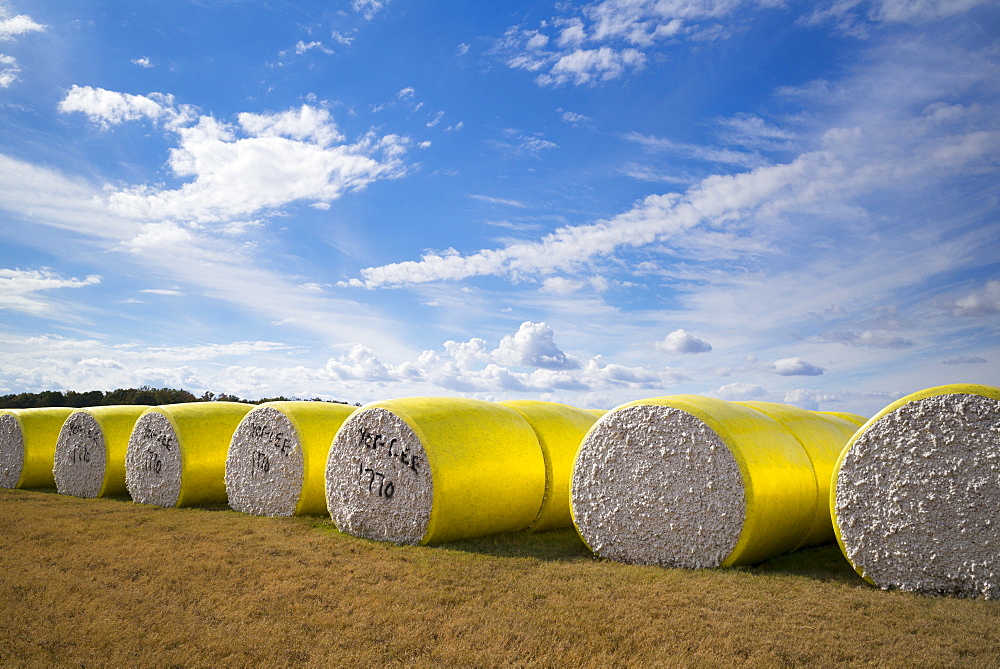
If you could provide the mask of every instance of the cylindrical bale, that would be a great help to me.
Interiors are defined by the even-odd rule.
[[[845,420],[855,425],[856,427],[860,427],[866,423],[868,419],[860,415],[848,412],[827,411],[823,412],[817,412],[819,413],[837,417]]]
[[[843,449],[856,431],[859,425],[833,414],[811,411],[789,405],[758,401],[747,401],[738,403],[759,411],[776,420],[789,430],[802,446],[810,460],[816,477],[817,495],[811,530],[796,548],[833,542],[835,538],[829,507],[830,479],[835,465]]]
[[[193,402],[151,407],[140,416],[130,437],[126,458],[126,486],[133,501],[167,507],[178,507],[202,504],[218,504],[227,502],[224,473],[227,453],[232,436],[241,420],[253,407],[247,404],[231,402]]]
[[[0,416],[0,488],[51,488],[55,486],[53,469],[57,440],[64,421],[75,409],[67,407],[49,407],[12,410],[4,410]]]
[[[588,409],[587,411],[593,415],[598,419],[602,417],[608,413],[608,410],[598,409]]]
[[[149,407],[140,405],[121,405],[84,408],[73,411],[65,421],[58,436],[53,471],[56,487],[59,493],[87,498],[124,495],[127,491],[125,480],[125,462],[129,439],[138,418]]]
[[[887,406],[864,425],[845,448],[834,470],[830,503],[837,539],[845,556],[862,578],[881,588],[992,599],[1000,598],[1000,387],[958,384],[930,388],[907,396]]]
[[[817,494],[815,477],[809,458],[794,436],[777,421],[751,408],[713,398],[690,395],[679,395],[631,402],[609,412],[592,427],[577,454],[571,485],[571,503],[574,521],[581,538],[598,555],[629,563],[694,568],[752,564],[795,548],[811,529]]]
[[[569,501],[569,490],[574,458],[583,438],[596,420],[594,413],[566,405],[548,402],[525,400],[511,400],[498,403],[518,412],[531,426],[541,447],[545,466],[546,484],[542,507],[528,529],[538,532],[572,526],[572,518]]]
[[[325,471],[330,445],[337,431],[356,407],[343,404],[311,401],[279,401],[259,405],[243,418],[232,437],[226,461],[225,482],[230,506],[236,511],[265,516],[322,515],[327,513],[325,490]]]
[[[420,397],[374,402],[358,410],[346,420],[333,441],[325,473],[328,510],[339,530],[358,536],[404,544],[425,544],[526,529],[537,516],[545,491],[545,462],[533,429],[516,411],[498,404],[465,398]]]

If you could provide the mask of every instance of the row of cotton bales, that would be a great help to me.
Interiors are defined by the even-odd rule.
[[[641,400],[602,413],[546,402],[488,402],[451,398],[414,398],[376,402],[363,408],[308,402],[274,402],[257,407],[223,402],[144,407],[9,410],[0,416],[0,487],[47,487],[78,496],[115,495],[127,490],[135,501],[170,506],[221,503],[257,515],[330,514],[339,529],[359,536],[402,543],[433,543],[506,531],[551,529],[573,525],[595,554],[626,562],[695,568],[755,563],[784,552],[838,539],[845,555],[862,577],[880,587],[993,598],[999,596],[997,568],[1000,516],[1000,389],[986,386],[948,386],[924,390],[895,402],[869,421],[853,414],[812,412],[762,401],[737,403],[690,395]]]

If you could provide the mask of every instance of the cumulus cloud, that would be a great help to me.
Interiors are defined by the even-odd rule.
[[[5,6],[0,5],[0,40],[6,41],[11,40],[16,36],[27,33],[44,31],[46,26],[38,23],[28,15],[12,15]]]
[[[576,369],[580,367],[580,363],[560,350],[554,341],[554,332],[547,324],[525,321],[514,335],[507,335],[502,338],[499,346],[492,354],[493,359],[502,364],[510,366],[528,366],[549,369]]]
[[[37,294],[41,292],[64,288],[78,288],[101,283],[101,276],[91,274],[83,279],[74,278],[65,278],[46,268],[31,270],[0,268],[0,308],[51,318],[60,318],[59,309],[54,303]]]
[[[694,354],[708,352],[712,350],[711,344],[707,341],[687,332],[685,329],[677,329],[666,336],[664,340],[656,343],[655,348],[662,351],[679,354]]]
[[[58,107],[59,111],[65,113],[80,112],[86,114],[89,120],[100,125],[105,129],[124,122],[142,119],[157,120],[165,119],[171,122],[182,122],[188,119],[190,110],[175,107],[173,96],[160,93],[152,93],[148,95],[136,95],[111,91],[97,87],[73,85]]]
[[[766,391],[761,385],[739,382],[735,382],[721,386],[712,395],[718,398],[729,401],[736,401],[758,399],[767,395]]]
[[[990,280],[981,288],[957,300],[952,309],[953,316],[967,316],[971,317],[988,315],[1000,313],[1000,280]]]
[[[140,58],[133,59],[130,61],[134,64],[146,69],[153,68],[154,66],[150,59],[147,57],[142,57]]]
[[[98,88],[74,86],[59,106],[64,113],[81,112],[104,127],[131,120],[146,119],[161,123],[178,137],[178,146],[171,150],[168,164],[177,177],[189,180],[176,189],[140,185],[113,191],[105,198],[112,211],[131,218],[153,222],[185,223],[225,222],[302,201],[322,206],[350,191],[362,189],[376,179],[400,177],[406,170],[402,161],[410,140],[394,135],[379,137],[371,132],[352,144],[346,143],[328,111],[308,105],[275,113],[241,113],[235,126],[204,115],[195,118],[191,109],[174,105],[173,97],[156,93],[146,96],[118,93]]]
[[[800,357],[792,357],[778,360],[770,365],[770,369],[776,374],[784,376],[815,376],[822,375],[825,370],[821,367],[812,364],[807,362]]]
[[[788,404],[812,411],[819,411],[819,402],[834,399],[831,395],[806,389],[795,389],[786,392],[783,401]]]

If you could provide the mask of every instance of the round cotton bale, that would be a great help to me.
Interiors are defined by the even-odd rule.
[[[138,405],[88,407],[73,411],[65,421],[57,439],[53,473],[58,493],[87,498],[124,495],[127,491],[125,480],[125,459],[130,436],[138,418],[149,407]]]
[[[5,410],[0,416],[0,488],[51,488],[55,486],[53,472],[56,444],[63,422],[75,409],[67,407],[49,407],[12,410]]]
[[[346,420],[333,441],[325,472],[328,510],[339,530],[358,536],[404,544],[425,544],[526,529],[537,516],[545,491],[545,465],[540,447],[531,426],[516,411],[498,404],[463,398],[426,397],[379,401],[364,406]]]
[[[832,485],[831,504],[837,539],[845,556],[863,578],[880,588],[988,599],[1000,598],[1000,388],[980,385],[950,385],[926,389],[895,401],[862,426],[844,450],[836,466]]]
[[[320,515],[327,513],[325,493],[325,468],[331,443],[337,431],[356,407],[343,404],[309,401],[284,401],[261,404],[245,416],[234,433],[228,451],[225,470],[225,484],[230,506],[236,511],[265,516]]]
[[[777,421],[751,408],[716,399],[690,394],[635,401],[614,409],[596,423],[584,439],[575,461],[571,486],[573,520],[582,539],[599,556],[636,564],[696,568],[752,564],[795,548],[811,529],[816,501],[816,480],[808,456],[793,435]]]
[[[254,407],[246,404],[231,402],[194,402],[151,407],[140,416],[131,434],[126,456],[126,486],[134,502],[169,507],[178,507],[202,504],[221,504],[227,502],[224,473],[227,453],[232,436],[241,420]]]
[[[760,401],[747,401],[738,403],[759,411],[781,423],[799,442],[810,459],[816,477],[817,493],[811,530],[796,548],[832,543],[835,539],[829,508],[830,481],[834,467],[843,449],[857,430],[858,424],[836,415],[806,410],[794,406]]]
[[[566,405],[549,402],[522,400],[513,400],[498,403],[518,412],[531,426],[541,447],[544,460],[546,479],[545,492],[541,508],[528,529],[537,532],[572,526],[572,518],[569,502],[569,490],[574,458],[583,438],[596,420],[594,413]]]
[[[602,417],[608,413],[608,410],[588,409],[587,411],[593,415],[598,419]]]

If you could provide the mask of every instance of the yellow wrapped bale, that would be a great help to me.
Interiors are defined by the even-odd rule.
[[[545,465],[546,485],[542,507],[528,529],[538,532],[572,526],[572,519],[569,502],[569,487],[575,455],[583,438],[597,419],[592,412],[561,404],[548,402],[524,400],[512,400],[498,403],[518,412],[531,426],[541,447]]]
[[[828,411],[826,412],[817,412],[819,413],[837,417],[847,421],[860,428],[868,419],[859,415],[847,412],[840,412]]]
[[[802,446],[810,460],[816,477],[817,495],[811,530],[796,548],[833,542],[835,538],[829,507],[830,479],[835,465],[843,449],[861,424],[852,422],[838,414],[810,411],[789,405],[757,401],[746,401],[738,403],[762,412],[780,423],[792,433]]]
[[[55,486],[53,469],[57,439],[64,422],[74,409],[66,407],[53,407],[10,410],[4,410],[0,415],[0,488],[51,488]]]
[[[120,496],[126,494],[125,472],[125,460],[130,436],[138,418],[149,407],[138,405],[122,405],[85,408],[73,411],[63,425],[57,440],[53,472],[58,493],[88,498],[110,496]]]
[[[332,440],[344,421],[356,408],[349,405],[311,401],[283,401],[261,404],[245,416],[234,433],[229,447],[225,471],[225,482],[230,506],[236,511],[265,516],[322,515],[327,513],[325,493],[325,468]]]
[[[837,539],[846,558],[863,578],[880,588],[991,599],[1000,598],[1000,387],[958,384],[928,388],[893,402],[866,423],[847,444],[834,470],[830,503]]]
[[[242,419],[254,407],[246,404],[231,402],[194,402],[151,407],[140,416],[131,435],[126,456],[126,486],[133,501],[167,507],[178,507],[205,504],[221,504],[227,501],[224,475],[227,452],[233,434]]]
[[[530,425],[516,411],[497,404],[464,398],[420,397],[374,402],[358,410],[346,420],[333,441],[326,469],[327,504],[330,513],[339,530],[358,536],[404,544],[425,544],[526,529],[538,514],[545,490],[545,466],[540,446]]]
[[[630,402],[611,411],[594,425],[582,443],[575,462],[571,487],[571,502],[574,522],[585,543],[598,555],[629,563],[693,568],[701,568],[755,563],[797,547],[811,530],[817,494],[815,477],[809,458],[794,436],[778,422],[754,409],[722,400],[692,395],[680,395]]]

